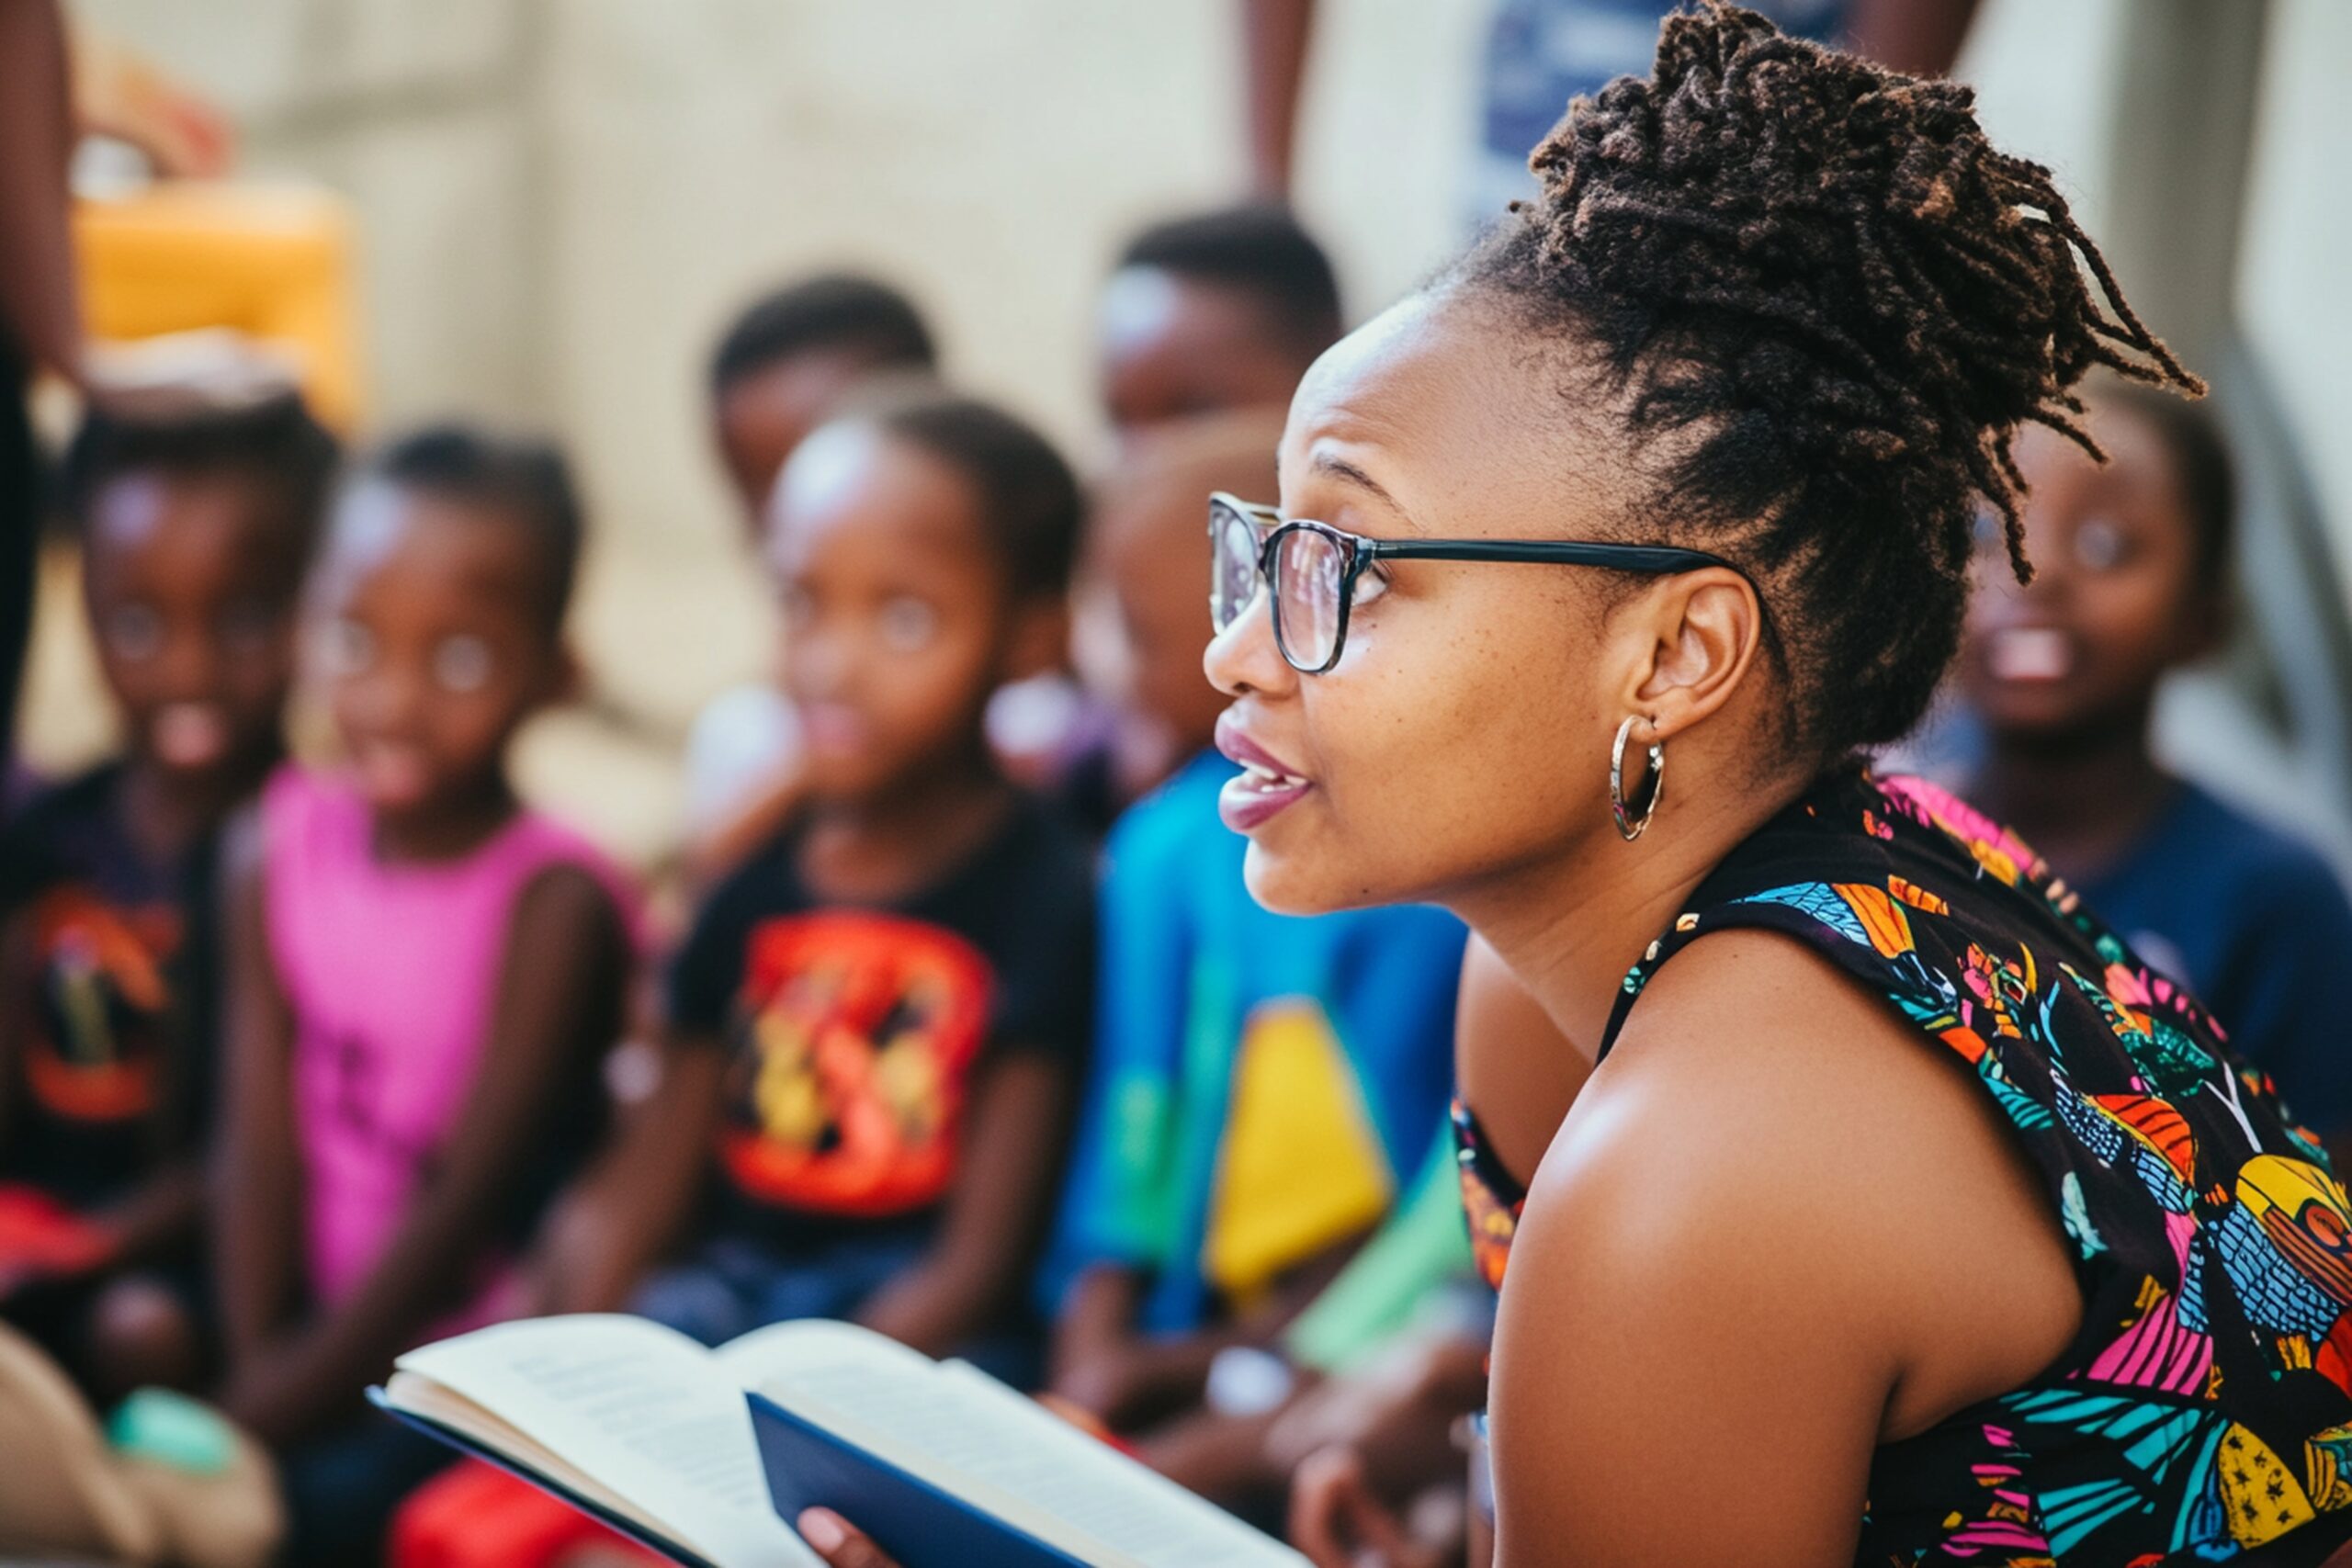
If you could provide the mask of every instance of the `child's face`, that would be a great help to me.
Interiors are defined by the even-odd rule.
[[[102,672],[121,713],[131,755],[191,785],[263,765],[277,752],[291,673],[295,598],[300,571],[294,531],[273,488],[254,476],[229,472],[185,474],[148,471],[127,474],[102,488],[91,507],[85,558],[85,601]]]
[[[2055,432],[2030,426],[2016,442],[2016,457],[2030,486],[2025,512],[2028,549],[2037,570],[2033,583],[2020,588],[2009,575],[1996,529],[1980,547],[1980,578],[1960,667],[1967,699],[1995,731],[2054,737],[2138,715],[2165,671],[2208,649],[2219,633],[2220,594],[2199,577],[2197,528],[2184,507],[2172,462],[2156,434],[2125,409],[2095,406],[2091,430],[2111,458],[2103,468]]]
[[[438,808],[499,784],[506,744],[533,709],[560,695],[571,667],[544,611],[543,567],[528,532],[471,502],[374,481],[350,492],[338,511],[322,578],[326,695],[359,784],[379,818],[423,821]]]
[[[749,533],[756,543],[769,496],[785,462],[852,384],[873,368],[867,357],[843,349],[796,355],[743,375],[720,389],[713,401],[714,438]]]
[[[1113,512],[1099,521],[1101,549],[1096,565],[1115,600],[1119,629],[1124,642],[1125,702],[1163,732],[1179,758],[1209,746],[1227,699],[1208,682],[1201,664],[1212,631],[1206,603],[1205,488],[1162,482],[1118,495],[1114,480]]]
[[[1271,330],[1267,306],[1244,289],[1181,276],[1155,267],[1136,266],[1115,273],[1105,287],[1099,313],[1101,385],[1104,404],[1114,429],[1124,435],[1169,421],[1218,410],[1287,405],[1306,365],[1287,344],[1287,334]]]
[[[785,686],[801,716],[808,786],[820,799],[852,801],[875,795],[983,751],[982,719],[987,697],[1011,673],[1005,663],[1015,612],[1006,602],[1001,564],[987,543],[976,497],[965,478],[942,460],[867,423],[844,422],[817,433],[795,456],[779,483],[766,548],[784,611]]]

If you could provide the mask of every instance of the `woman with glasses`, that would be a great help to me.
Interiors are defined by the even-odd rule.
[[[1753,15],[1715,5],[1665,24],[1655,73],[1579,102],[1532,160],[1545,189],[1449,274],[1327,353],[1299,389],[1281,450],[1281,508],[1215,502],[1212,678],[1232,698],[1220,738],[1243,770],[1223,798],[1260,901],[1284,911],[1435,900],[1476,927],[1596,1069],[1570,1105],[1557,1064],[1506,1040],[1473,1040],[1458,1064],[1464,1186],[1473,1233],[1501,1296],[1489,1391],[1498,1562],[1769,1568],[1937,1562],[2080,1565],[2322,1562],[2352,1534],[2352,1223],[2324,1157],[2191,996],[2142,961],[2012,836],[1947,794],[1865,772],[1857,756],[1912,725],[1954,652],[1980,503],[2000,517],[2022,579],[2012,433],[2037,423],[2084,442],[2072,386],[2093,364],[2192,391],[2198,385],[2132,314],[2045,171],[1987,145],[1964,87],[1903,77],[1779,35]],[[1385,1534],[1367,1499],[1341,1497],[1302,1533],[1331,1562]],[[875,1549],[824,1516],[810,1534],[841,1564]]]

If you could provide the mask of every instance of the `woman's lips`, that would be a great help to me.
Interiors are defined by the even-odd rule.
[[[1295,773],[1243,733],[1228,717],[1219,721],[1216,733],[1217,749],[1243,770],[1221,788],[1218,803],[1221,819],[1232,830],[1247,834],[1313,790],[1314,783]]]

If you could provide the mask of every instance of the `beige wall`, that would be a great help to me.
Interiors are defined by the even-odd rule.
[[[602,543],[582,617],[600,679],[624,706],[653,718],[633,761],[590,767],[560,748],[538,773],[633,848],[657,843],[672,809],[662,739],[707,692],[759,663],[766,635],[760,592],[742,570],[697,421],[700,355],[730,308],[761,285],[820,265],[868,265],[907,285],[937,314],[956,375],[1038,417],[1083,457],[1094,436],[1086,355],[1091,291],[1121,236],[1144,219],[1230,193],[1242,172],[1234,0],[73,0],[76,10],[215,92],[246,125],[252,170],[322,180],[350,193],[363,221],[373,396],[384,422],[460,409],[547,423],[571,443],[597,510]],[[1453,186],[1468,137],[1482,0],[1325,0],[1299,174],[1303,210],[1332,240],[1358,314],[1394,297],[1445,255],[1459,233]],[[2243,312],[2301,422],[2341,535],[2351,524],[2352,326],[2340,273],[2351,236],[2343,174],[2352,156],[2352,6],[2340,0],[2277,0],[2261,176],[2253,197]],[[2060,169],[2096,232],[2108,197],[2119,47],[2132,0],[1987,0],[1966,62],[1997,135]]]

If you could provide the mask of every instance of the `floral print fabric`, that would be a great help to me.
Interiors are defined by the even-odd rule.
[[[2135,1568],[2252,1559],[2265,1564],[2317,1563],[2352,1535],[2352,1225],[2346,1197],[2312,1134],[2295,1126],[2267,1080],[2229,1055],[2222,1028],[2172,980],[2143,964],[2017,837],[1932,784],[1851,771],[1833,774],[1731,854],[1625,978],[1602,1052],[1658,967],[1698,936],[1731,927],[1768,927],[1801,940],[1886,1000],[1926,1038],[1964,1060],[2033,1160],[2075,1253],[2086,1313],[2075,1347],[2035,1382],[1967,1410],[1875,1456],[1858,1564],[1967,1563],[1991,1568]],[[1474,1115],[1456,1107],[1465,1203],[1483,1272],[1499,1289],[1521,1191],[1485,1148]]]

